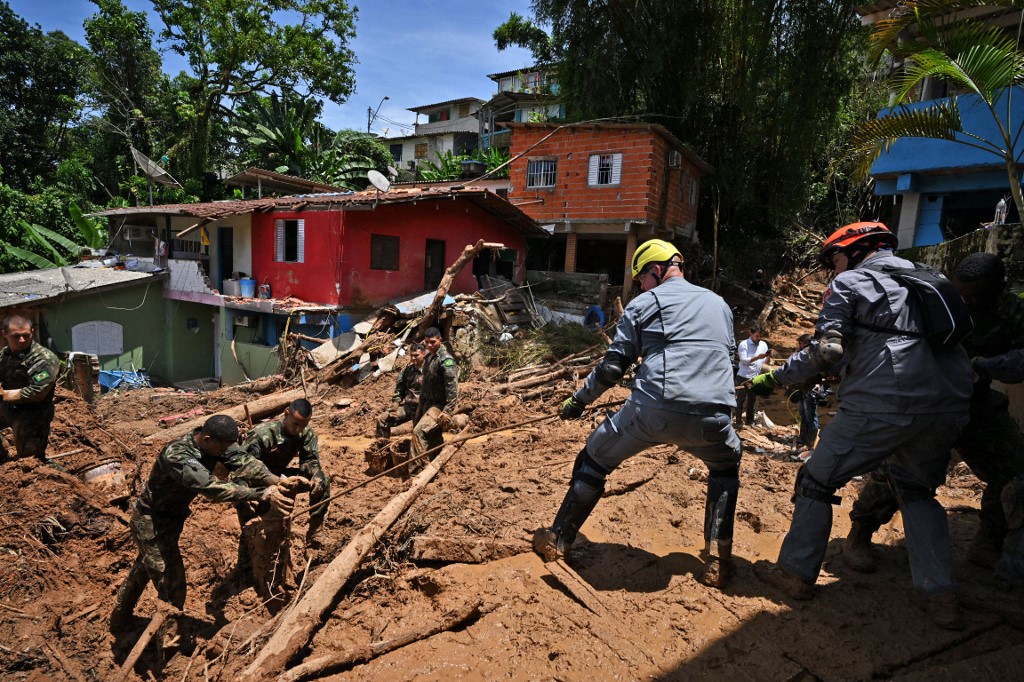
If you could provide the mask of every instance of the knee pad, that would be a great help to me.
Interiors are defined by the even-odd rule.
[[[595,499],[600,497],[604,490],[606,478],[610,471],[595,461],[584,448],[577,457],[570,482],[570,488],[579,500]]]
[[[841,502],[841,498],[835,495],[837,488],[824,485],[818,482],[806,473],[806,464],[801,466],[798,470],[794,487],[794,494],[792,500],[795,504],[797,496],[823,502],[830,505],[839,505]]]
[[[905,482],[892,479],[891,485],[900,506],[933,499],[935,495],[935,490]]]

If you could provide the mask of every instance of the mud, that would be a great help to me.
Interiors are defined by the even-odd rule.
[[[782,397],[773,397],[760,406],[779,428],[746,428],[734,551],[739,571],[726,590],[714,590],[699,583],[706,470],[700,461],[671,447],[651,448],[613,472],[604,497],[587,523],[567,562],[595,592],[606,615],[598,616],[566,590],[530,550],[481,563],[412,560],[412,537],[502,540],[525,549],[534,529],[551,521],[561,501],[574,459],[601,414],[576,422],[544,421],[470,440],[380,542],[349,584],[302,658],[349,653],[436,625],[449,613],[479,603],[480,614],[466,623],[336,672],[326,680],[419,679],[716,679],[761,680],[972,679],[972,670],[1013,679],[1018,675],[1024,595],[1004,590],[986,570],[967,563],[966,553],[976,528],[981,486],[964,466],[954,466],[938,497],[949,512],[957,577],[967,609],[967,630],[949,633],[928,623],[910,602],[910,581],[899,515],[876,536],[881,569],[871,576],[852,573],[838,559],[857,482],[843,490],[817,595],[811,602],[791,602],[759,582],[750,569],[754,561],[775,558],[790,521],[793,478],[800,463],[791,461],[786,436],[796,432]],[[152,398],[149,390],[103,396],[93,408],[66,393],[58,404],[50,454],[80,451],[59,459],[72,473],[104,460],[117,460],[125,477],[124,491],[86,485],[76,476],[20,459],[0,464],[0,678],[13,680],[112,679],[156,606],[154,590],[148,588],[129,626],[110,634],[106,622],[115,591],[136,556],[126,525],[127,494],[135,495],[161,445],[143,445],[142,436],[159,432],[159,417],[199,407],[211,413],[249,397],[235,388],[210,394]],[[152,652],[144,654],[135,677],[174,680],[235,680],[252,658],[271,615],[236,564],[240,531],[233,507],[198,499],[181,541],[189,583],[185,646],[161,668]],[[348,389],[315,385],[313,426],[320,435],[323,463],[337,493],[370,477],[364,453],[372,445],[376,417],[389,403],[394,376],[385,374]],[[305,515],[293,523],[292,550],[300,590],[307,590],[354,534],[409,482],[387,475],[332,502],[320,550],[305,551]],[[484,373],[462,387],[477,432],[552,414],[558,401],[523,404],[493,392]],[[810,324],[782,322],[769,329],[768,341],[783,359]],[[624,399],[627,391],[615,388],[604,399]]]

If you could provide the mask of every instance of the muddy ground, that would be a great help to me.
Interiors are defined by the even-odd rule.
[[[744,428],[745,450],[735,543],[738,573],[729,587],[719,592],[698,583],[706,469],[700,461],[671,447],[654,448],[628,461],[610,477],[607,490],[567,561],[594,590],[607,613],[597,616],[561,586],[527,544],[534,529],[550,522],[563,496],[573,460],[600,415],[576,423],[549,420],[467,442],[365,560],[304,657],[348,652],[433,626],[452,611],[479,604],[480,615],[458,627],[415,642],[326,678],[337,680],[420,679],[728,679],[733,680],[1018,679],[1024,655],[1024,595],[1002,590],[988,572],[965,561],[976,525],[981,485],[960,465],[938,495],[949,512],[957,575],[967,610],[968,629],[953,633],[933,626],[910,604],[910,584],[900,516],[879,533],[881,570],[872,576],[852,573],[838,559],[857,482],[842,491],[828,555],[814,601],[793,603],[759,582],[750,569],[754,561],[775,558],[790,519],[792,483],[798,465],[786,438],[796,431],[783,397],[777,395],[762,405],[779,429]],[[200,407],[208,413],[253,397],[237,388],[206,395],[169,396],[146,390],[103,396],[93,408],[70,394],[61,393],[50,451],[71,473],[116,460],[126,479],[118,490],[82,483],[79,477],[18,459],[0,465],[0,679],[25,681],[113,679],[156,605],[149,588],[130,627],[112,634],[106,624],[114,593],[135,557],[124,512],[162,444],[144,444],[142,437],[159,431],[158,418]],[[192,640],[161,669],[152,653],[145,653],[135,675],[142,679],[234,680],[253,657],[269,614],[235,569],[239,529],[232,507],[199,500],[181,538],[189,584],[186,627]],[[337,492],[369,478],[363,452],[373,443],[373,421],[391,396],[393,373],[350,388],[311,385],[323,464]],[[325,526],[325,549],[313,553],[303,589],[312,585],[330,560],[409,481],[386,476],[335,501]],[[477,379],[461,386],[476,432],[552,414],[558,400],[525,404],[493,394],[493,384]],[[480,563],[413,560],[411,537],[504,540],[513,555]],[[768,340],[786,354],[809,322],[782,317],[773,326]],[[304,524],[295,527],[295,558],[302,569]],[[626,390],[616,388],[606,399],[624,398]]]

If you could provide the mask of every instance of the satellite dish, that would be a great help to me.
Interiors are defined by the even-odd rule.
[[[181,185],[165,170],[131,145],[130,149],[132,156],[141,169],[143,173],[153,181],[159,184],[181,188]]]
[[[382,192],[388,192],[391,186],[390,182],[383,174],[376,170],[370,170],[367,174],[369,182],[378,190]]]
[[[389,174],[391,178],[394,178],[398,176],[398,170],[393,166],[388,165],[387,169]]]

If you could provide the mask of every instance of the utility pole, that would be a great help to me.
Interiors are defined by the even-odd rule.
[[[372,123],[376,118],[379,111],[384,101],[389,100],[389,96],[384,96],[374,111],[372,107],[368,107],[368,114],[367,133],[371,133],[371,127]]]

